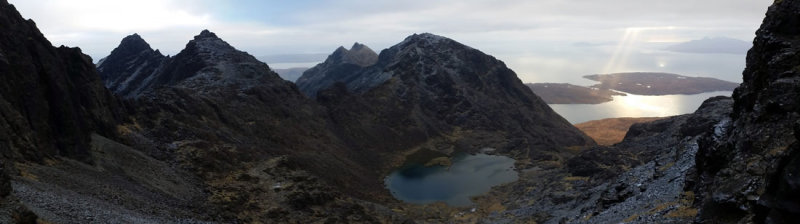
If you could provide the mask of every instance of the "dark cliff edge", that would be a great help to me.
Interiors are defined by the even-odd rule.
[[[0,145],[3,149],[0,153],[6,158],[40,161],[47,157],[58,156],[66,156],[89,162],[88,153],[90,132],[96,132],[113,137],[114,126],[123,116],[123,108],[110,92],[105,89],[89,57],[81,53],[80,49],[63,47],[55,48],[39,31],[32,20],[24,20],[14,7],[4,1],[1,4],[0,25],[0,81],[0,112],[3,116],[0,120],[0,139],[4,140]]]
[[[96,164],[97,160],[91,155],[91,134],[95,133],[117,139],[115,125],[124,120],[126,109],[103,85],[89,57],[81,53],[80,49],[61,46],[56,48],[41,34],[32,20],[24,20],[14,7],[4,0],[0,4],[0,157],[0,191],[0,223],[31,223],[36,221],[37,216],[28,210],[29,205],[22,205],[16,186],[18,176],[26,171],[19,168],[25,164],[39,165],[61,158],[76,161],[84,166]]]
[[[747,55],[747,64],[743,74],[743,84],[735,90],[733,97],[735,101],[731,122],[727,123],[720,135],[708,137],[701,141],[697,159],[696,185],[693,189],[697,195],[696,205],[700,210],[696,221],[709,222],[797,223],[800,218],[800,180],[798,175],[798,135],[800,128],[798,121],[800,109],[800,41],[800,1],[794,0],[777,1],[770,7]]]

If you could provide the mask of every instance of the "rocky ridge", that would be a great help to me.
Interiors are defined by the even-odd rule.
[[[334,51],[325,61],[303,72],[303,75],[298,78],[296,83],[304,94],[312,98],[316,97],[318,91],[325,89],[337,82],[346,82],[354,77],[353,72],[364,67],[374,64],[378,59],[378,55],[371,49],[365,45],[356,42],[349,50],[341,46]]]

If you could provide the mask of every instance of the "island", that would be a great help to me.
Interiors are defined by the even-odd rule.
[[[574,85],[566,83],[527,83],[526,85],[537,95],[543,99],[548,104],[597,104],[611,101],[613,100],[612,96],[618,95],[621,96],[625,96],[626,94],[607,89],[604,89]]]
[[[624,73],[602,74],[588,75],[582,77],[599,82],[601,83],[591,86],[602,89],[610,89],[638,95],[666,95],[683,94],[688,95],[718,91],[732,91],[740,84],[708,77],[691,77],[668,73],[642,72],[635,72],[631,73]]]
[[[668,73],[644,72],[633,72],[631,73],[619,73],[587,75],[582,77],[601,83],[590,86],[582,86],[565,83],[525,83],[531,90],[548,104],[598,104],[612,101],[614,96],[626,96],[625,93],[654,96],[661,95],[689,95],[719,91],[733,91],[739,84],[714,78],[702,77],[692,77]]]
[[[273,69],[279,76],[285,80],[289,81],[294,82],[307,70],[310,68],[304,67],[294,67],[296,68],[278,69]]]

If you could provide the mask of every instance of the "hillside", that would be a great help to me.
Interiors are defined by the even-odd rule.
[[[575,124],[576,127],[591,137],[600,145],[609,146],[621,142],[624,138],[631,126],[636,123],[644,123],[664,118],[656,117],[649,117],[647,118],[611,118],[591,121]]]

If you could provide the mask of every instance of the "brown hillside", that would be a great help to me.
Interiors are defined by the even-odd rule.
[[[635,118],[625,117],[623,118],[612,118],[597,120],[576,124],[575,126],[592,138],[600,145],[604,145],[609,146],[618,143],[622,141],[632,124],[647,122],[662,119],[661,117],[653,117]]]

